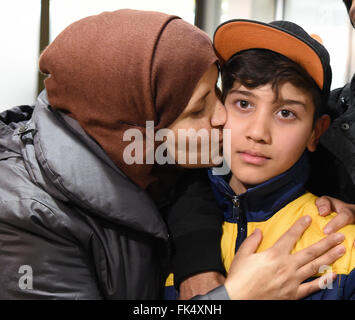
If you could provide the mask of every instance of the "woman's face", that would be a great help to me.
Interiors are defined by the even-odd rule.
[[[222,143],[222,133],[223,127],[226,121],[226,111],[218,96],[218,89],[216,85],[218,78],[218,68],[214,63],[205,73],[199,81],[186,107],[180,116],[169,127],[175,136],[174,143],[169,144],[168,149],[169,154],[175,156],[175,162],[182,167],[209,167],[213,165],[217,165],[221,155]]]

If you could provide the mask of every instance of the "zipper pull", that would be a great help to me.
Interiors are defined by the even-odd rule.
[[[233,206],[233,211],[232,218],[235,219],[235,212],[236,210],[235,211],[236,207],[238,211],[237,220],[239,220],[239,212],[240,200],[238,196],[233,196],[232,200]]]

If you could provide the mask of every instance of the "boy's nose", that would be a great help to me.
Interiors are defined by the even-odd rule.
[[[272,138],[271,136],[269,120],[262,114],[260,114],[250,119],[250,120],[248,129],[246,133],[247,135],[247,139],[251,139],[255,142],[265,144],[271,144]]]
[[[219,127],[224,126],[225,122],[226,124],[227,115],[226,110],[223,104],[218,100],[215,107],[214,111],[211,118],[211,126],[214,127]]]

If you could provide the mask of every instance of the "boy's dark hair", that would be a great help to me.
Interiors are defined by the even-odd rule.
[[[230,58],[224,65],[222,69],[222,100],[224,101],[229,91],[233,86],[234,82],[236,81],[248,88],[254,88],[265,85],[270,83],[275,94],[277,101],[279,92],[279,86],[287,82],[289,82],[296,87],[302,89],[311,94],[315,108],[314,116],[314,120],[318,119],[323,112],[321,91],[311,76],[300,66],[288,58],[276,52],[264,49],[249,49],[244,51],[239,52]]]

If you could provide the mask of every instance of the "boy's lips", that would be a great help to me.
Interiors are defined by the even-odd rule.
[[[255,165],[262,165],[266,163],[267,161],[271,159],[271,158],[261,153],[252,151],[240,151],[238,153],[244,162]]]

